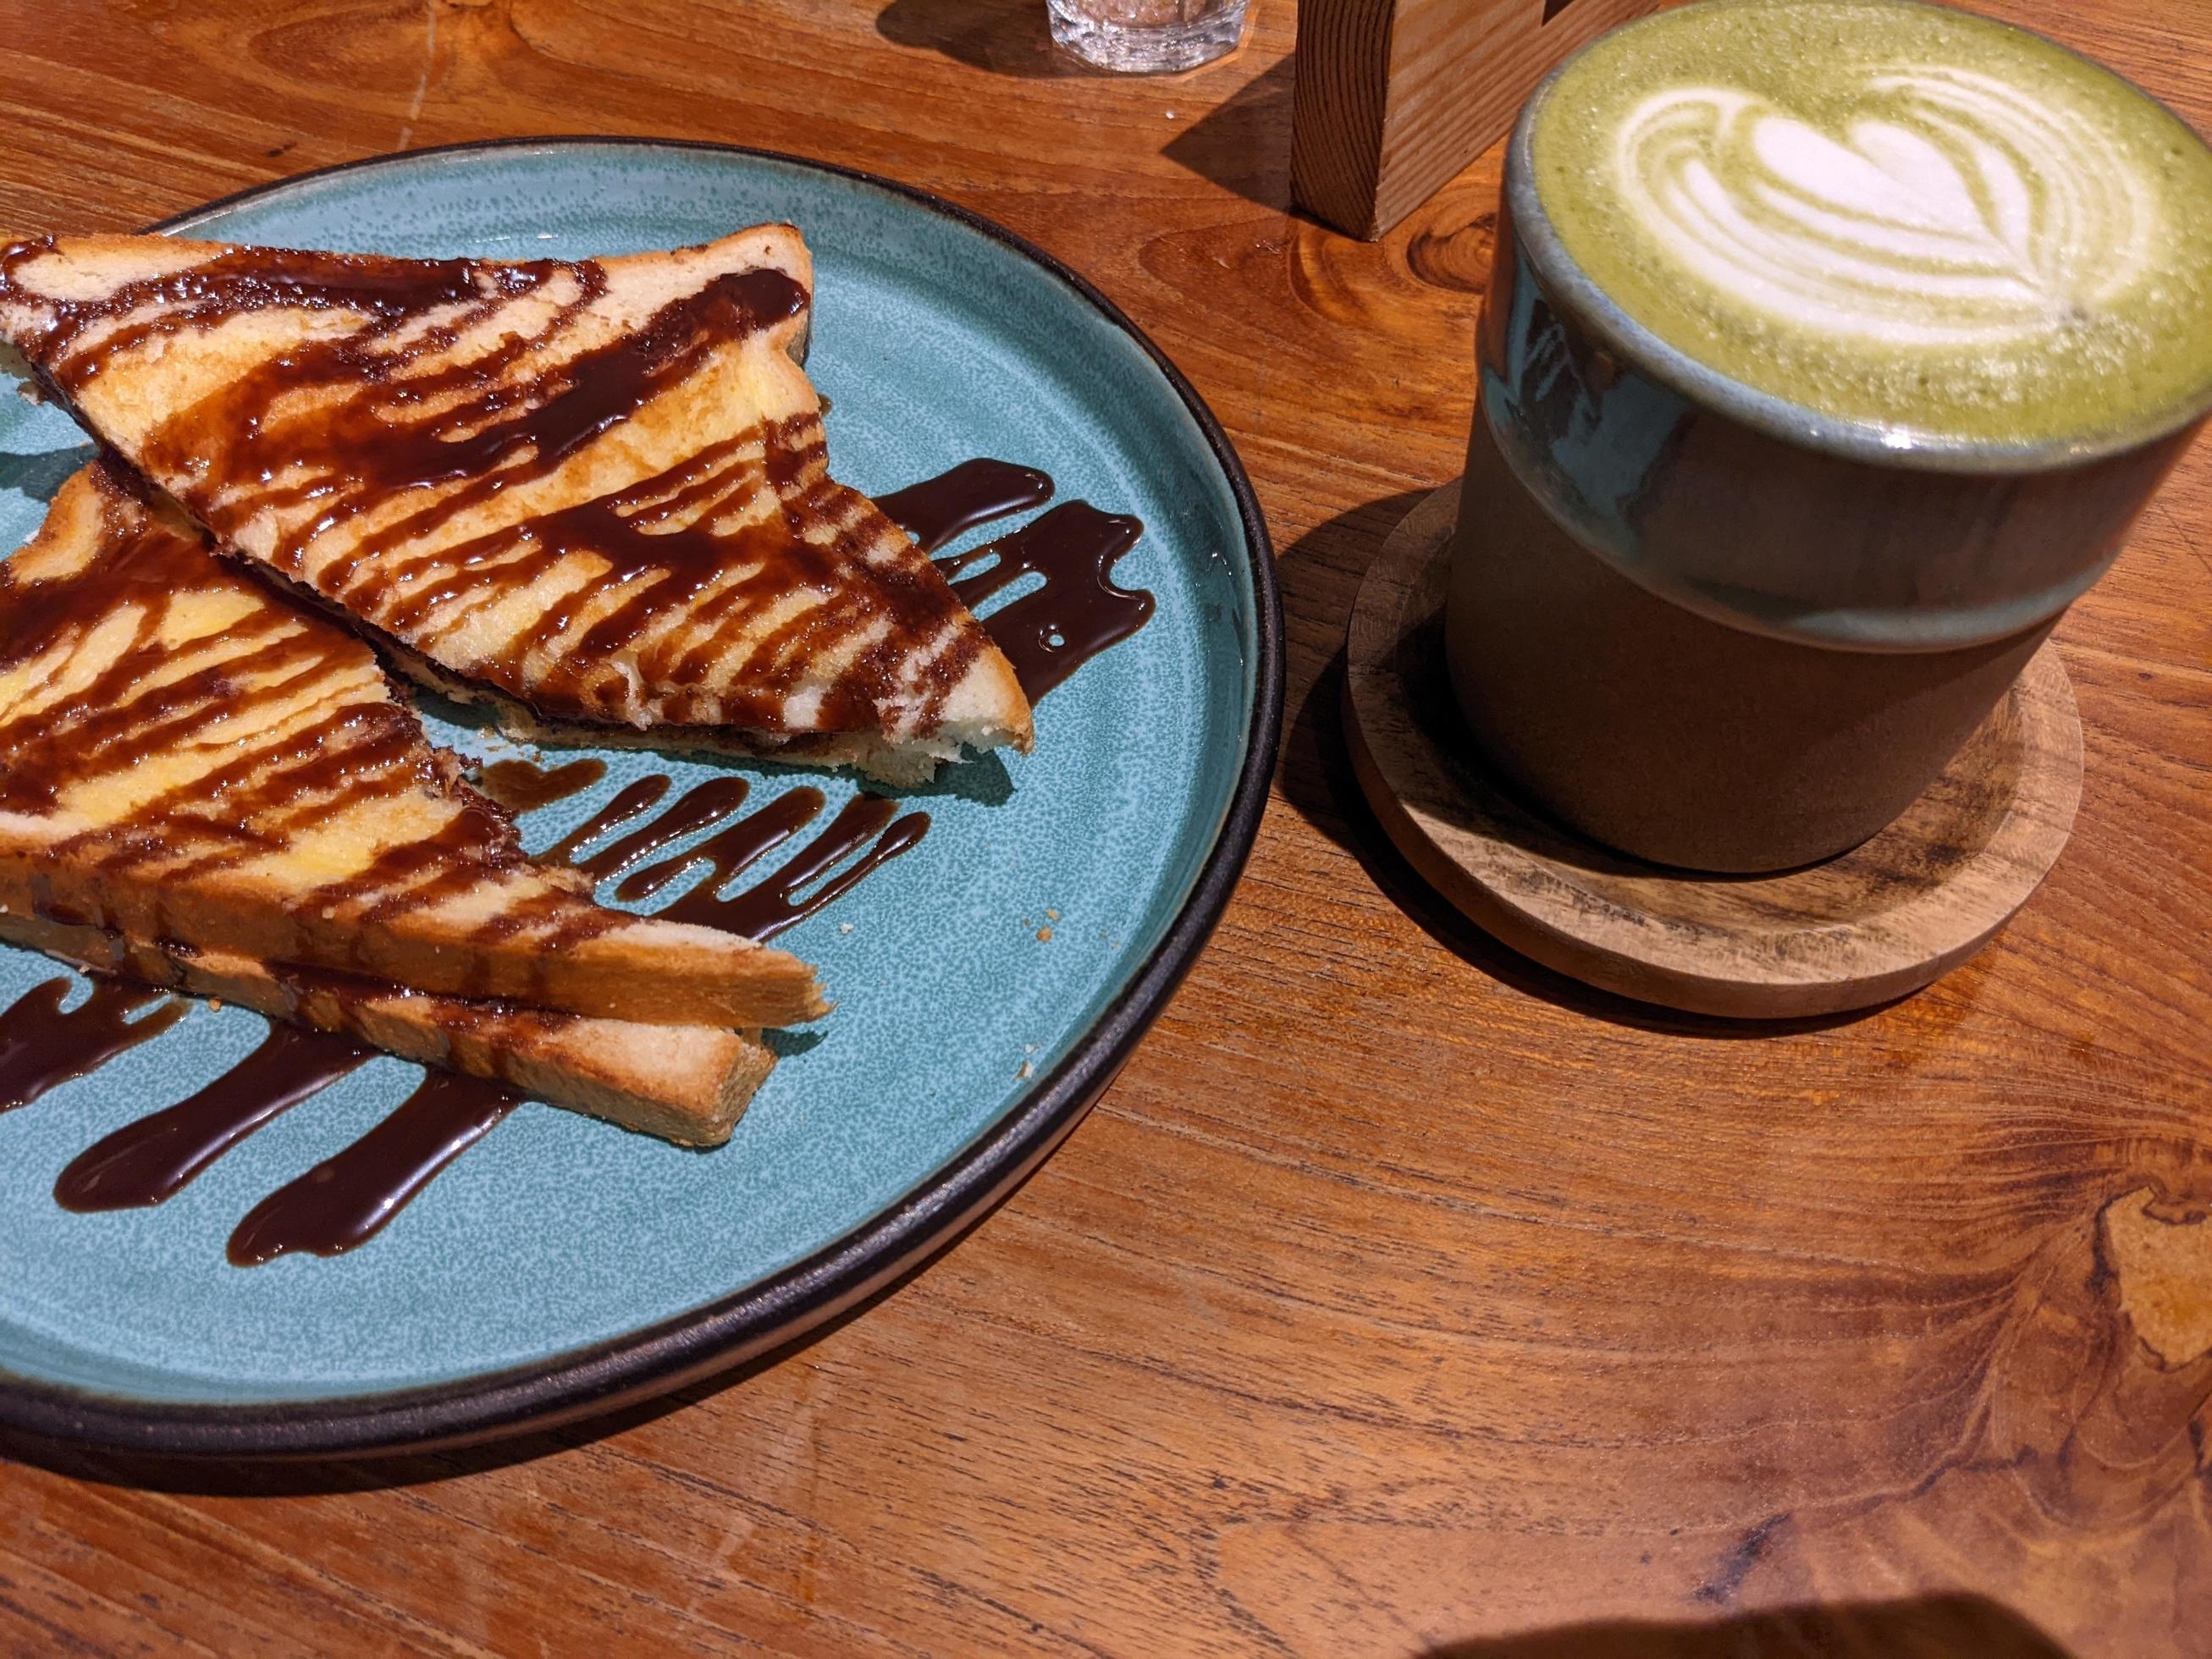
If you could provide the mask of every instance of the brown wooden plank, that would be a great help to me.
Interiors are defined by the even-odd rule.
[[[1526,97],[1553,66],[1589,38],[1661,3],[1662,0],[1299,0],[1299,49],[1292,147],[1294,189],[1298,205],[1340,231],[1370,240],[1390,230],[1504,134]]]

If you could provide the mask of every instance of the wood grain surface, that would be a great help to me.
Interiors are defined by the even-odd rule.
[[[1294,722],[1252,867],[1209,953],[1098,1110],[1024,1188],[936,1262],[799,1351],[665,1408],[482,1454],[260,1473],[18,1461],[0,1470],[0,1640],[15,1650],[801,1651],[1582,1655],[2204,1653],[2212,1634],[2212,453],[2189,459],[2118,566],[2057,634],[2087,731],[2087,784],[2072,844],[2043,890],[1988,951],[1929,990],[1863,1018],[1753,1032],[1596,997],[1494,946],[1421,887],[1379,834],[1351,781],[1337,717],[1345,622],[1364,567],[1409,506],[1459,470],[1471,404],[1471,329],[1489,255],[1494,151],[1379,243],[1352,242],[1288,211],[1291,6],[1265,0],[1241,52],[1176,81],[1084,75],[1050,56],[1041,0],[741,4],[690,0],[5,0],[0,230],[128,227],[285,172],[410,145],[553,131],[672,134],[769,144],[894,173],[1006,222],[1098,281],[1191,373],[1252,468],[1283,558]],[[2135,74],[2203,129],[2212,125],[2212,4],[2197,0],[1991,0]]]
[[[2058,647],[2046,641],[1944,771],[1901,817],[1859,847],[1814,866],[1753,877],[1663,871],[1616,854],[1526,807],[1486,761],[1459,712],[1446,672],[1443,618],[1462,487],[1453,483],[1423,498],[1390,533],[1365,572],[1348,624],[1343,701],[1346,743],[1357,778],[1378,823],[1410,864],[1458,909],[1513,949],[1602,990],[1694,1012],[1757,1019],[1847,1012],[1912,993],[1966,959],[2021,908],[2055,864],[2070,833],[2082,779],[2082,732]]]

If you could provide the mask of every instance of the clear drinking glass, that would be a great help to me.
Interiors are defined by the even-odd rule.
[[[1160,72],[1190,69],[1224,54],[1238,43],[1248,0],[1048,0],[1051,32],[1057,44],[1097,66],[1121,72]]]

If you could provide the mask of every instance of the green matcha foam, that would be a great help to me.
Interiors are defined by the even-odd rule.
[[[1752,387],[1837,416],[1924,437],[2021,444],[2091,441],[2167,424],[2212,395],[2212,152],[2171,113],[2119,78],[2033,35],[1977,16],[1900,0],[1709,0],[1638,21],[1596,42],[1564,68],[1534,113],[1529,150],[1537,195],[1566,252],[1630,317],[1685,354]]]

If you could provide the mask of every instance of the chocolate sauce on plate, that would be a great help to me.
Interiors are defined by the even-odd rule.
[[[328,1257],[353,1249],[374,1237],[442,1169],[489,1133],[520,1103],[520,1097],[498,1085],[433,1068],[403,1103],[367,1134],[262,1200],[241,1220],[228,1242],[227,1255],[233,1265],[252,1267],[296,1250]]]
[[[752,813],[739,812],[750,792],[744,780],[720,775],[693,786],[648,821],[577,860],[577,867],[602,878],[622,878],[617,894],[633,902],[647,898],[703,867],[706,877],[659,914],[763,940],[827,907],[923,837],[929,818],[873,793],[856,796],[772,875],[726,897],[726,883],[799,835],[825,808],[821,790],[797,786]],[[233,1262],[248,1267],[293,1250],[329,1255],[355,1248],[382,1228],[445,1166],[495,1126],[518,1102],[513,1091],[478,1079],[432,1069],[410,1098],[360,1140],[263,1200],[240,1224],[228,1249]],[[71,1162],[56,1184],[56,1200],[70,1210],[97,1212],[162,1203],[240,1141],[375,1054],[347,1038],[277,1024],[254,1052],[185,1100],[109,1134]],[[65,1014],[58,1012],[70,981],[58,978],[33,989],[0,1016],[0,1098],[18,1105],[172,1024],[187,1006],[157,991],[100,977],[89,1000]],[[631,825],[668,796],[671,779],[656,774],[633,781],[556,849],[571,856]],[[392,987],[330,970],[283,963],[282,975],[315,992],[349,1000],[392,993]],[[702,830],[705,837],[653,864],[642,860]],[[127,1015],[157,1002],[155,1011],[131,1024]]]
[[[620,873],[672,843],[735,812],[750,793],[747,781],[733,776],[715,776],[694,787],[649,822],[622,836],[599,853],[579,860],[576,866],[598,878]],[[617,822],[626,822],[665,794],[672,781],[664,775],[638,781],[632,800],[641,803]],[[609,815],[624,805],[624,791],[609,805]],[[648,792],[642,785],[658,785]]]
[[[658,803],[672,786],[672,780],[665,775],[648,775],[623,786],[614,797],[582,824],[548,848],[541,857],[547,861],[568,861],[597,875],[607,874],[611,866],[603,863],[597,868],[576,861],[575,854],[613,830],[634,820]]]
[[[703,864],[710,872],[705,887],[716,890],[804,827],[821,811],[825,797],[810,786],[793,788],[759,811],[738,817],[696,846],[628,875],[616,889],[616,897],[632,903],[648,898]],[[702,785],[681,800],[654,825],[680,817],[685,806],[708,785]],[[680,904],[660,913],[679,920]]]
[[[694,786],[648,821],[592,853],[585,851],[659,805],[672,785],[666,775],[651,775],[626,785],[603,809],[546,852],[597,878],[622,877],[614,896],[630,903],[647,899],[703,866],[708,874],[695,887],[657,914],[765,941],[832,902],[883,864],[918,845],[931,823],[926,811],[898,815],[896,803],[870,793],[860,794],[775,873],[743,892],[723,897],[727,883],[802,831],[827,805],[822,791],[798,785],[754,812],[733,817],[750,793],[744,780],[719,775]],[[651,855],[717,823],[715,833],[659,862],[636,868]]]
[[[1054,492],[1054,482],[1042,471],[989,458],[975,458],[944,473],[878,498],[877,504],[890,519],[908,532],[925,552],[935,553],[967,531],[990,520],[1045,504]]]
[[[1121,588],[1108,574],[1142,536],[1143,523],[1133,515],[1108,514],[1080,500],[1063,504],[1008,534],[974,549],[935,560],[957,594],[971,610],[1032,575],[1042,581],[981,621],[982,627],[1007,658],[1032,703],[1054,690],[1097,654],[1140,629],[1154,613],[1155,599],[1149,592]],[[1001,460],[981,457],[878,499],[881,508],[933,554],[978,525],[1044,504],[1055,489],[1048,474]]]
[[[1044,581],[982,619],[982,626],[1005,653],[1030,701],[1038,701],[1101,652],[1141,629],[1155,611],[1154,596],[1147,591],[1121,589],[1108,578],[1110,568],[1138,542],[1142,523],[1131,515],[1106,514],[1084,501],[1071,501],[977,549],[939,561],[953,580],[954,592],[971,608],[1032,574]],[[991,560],[978,574],[963,574]]]
[[[23,994],[0,1015],[0,1111],[27,1105],[53,1087],[90,1073],[122,1053],[166,1031],[185,1014],[187,1005],[150,988],[94,974],[89,995],[72,1009],[62,1007],[72,982],[64,976],[46,981]]]
[[[568,860],[635,903],[698,875],[660,915],[765,940],[815,914],[921,841],[930,818],[872,793],[857,795],[770,874],[732,895],[726,884],[803,834],[827,807],[821,790],[799,785],[748,813],[746,781],[717,775],[669,800],[672,780],[653,775],[630,782],[544,856]],[[163,608],[202,550],[177,530],[155,524],[94,583],[14,592],[9,656],[112,609],[117,582],[144,599],[143,639],[76,708],[66,737],[74,754],[12,756],[0,793],[47,795],[88,748],[149,752],[209,714],[240,674],[306,672],[330,638],[318,620],[165,693],[160,708],[119,695],[152,667]],[[977,605],[1020,583],[1042,579],[983,621],[1035,700],[1151,617],[1152,596],[1114,586],[1108,573],[1141,533],[1138,520],[1072,501],[995,540],[939,562],[963,601]],[[518,1102],[503,1086],[434,1069],[404,1103],[362,1139],[258,1204],[232,1235],[229,1259],[249,1266],[290,1251],[336,1255],[370,1238],[449,1162],[495,1126]],[[246,1060],[183,1102],[109,1135],[72,1162],[56,1185],[57,1200],[75,1210],[159,1204],[243,1138],[362,1063],[373,1051],[339,1037],[278,1026]],[[579,367],[569,387],[535,410],[510,410],[495,396],[481,399],[467,462],[419,434],[358,473],[367,492],[330,507],[337,514],[447,477],[490,469],[501,487],[537,475],[641,400],[682,346],[672,325],[613,364]],[[248,833],[240,792],[247,787],[328,812],[356,777],[427,763],[410,720],[373,707],[348,709],[336,729],[309,728],[273,769],[264,756],[194,787],[192,831],[210,837],[201,864],[235,863],[283,841],[281,817],[268,833]],[[159,992],[100,977],[88,1000],[64,1014],[65,979],[39,986],[0,1016],[0,1108],[20,1104],[169,1027],[185,1007]],[[274,283],[249,269],[189,272],[171,291],[192,316],[230,315],[246,303],[343,305],[398,321],[433,290],[457,305],[483,291],[482,272],[461,261],[441,264],[413,289],[394,276],[345,270],[342,261],[320,283]],[[1047,501],[1052,481],[1033,470],[981,459],[884,499],[886,510],[933,550],[980,524]],[[477,808],[461,815],[438,848],[402,849],[341,895],[374,908],[386,894],[434,902],[440,858],[519,861],[521,848],[501,814]],[[750,464],[795,476],[818,470],[818,432],[781,451],[771,434],[759,462],[708,453],[625,504],[641,529],[696,506]],[[550,769],[510,760],[483,769],[485,792],[518,813],[573,796],[604,777],[605,763],[589,757]],[[742,548],[693,527],[652,536],[663,578],[700,592]],[[266,370],[262,398],[335,371],[334,348],[312,348]],[[601,646],[649,623],[647,611],[617,605],[585,637]],[[612,532],[580,521],[538,526],[542,554]],[[234,467],[270,465],[258,427],[234,434]],[[394,398],[430,399],[441,388],[435,374]],[[136,323],[106,337],[103,353],[127,344]],[[512,280],[526,288],[551,279],[532,267]],[[939,690],[966,669],[963,658],[945,664]],[[434,574],[410,591],[427,603]]]
[[[333,1035],[276,1024],[253,1053],[181,1103],[125,1126],[91,1146],[64,1169],[55,1187],[55,1199],[66,1210],[90,1212],[151,1206],[173,1196],[212,1162],[253,1132],[368,1060],[376,1051]]]
[[[911,849],[926,834],[931,819],[923,811],[898,816],[896,802],[865,792],[849,801],[831,823],[769,878],[726,900],[714,896],[714,882],[702,884],[662,912],[672,919],[715,927],[763,942],[773,938],[832,902],[885,863]],[[799,890],[857,853],[860,858],[807,894]]]

